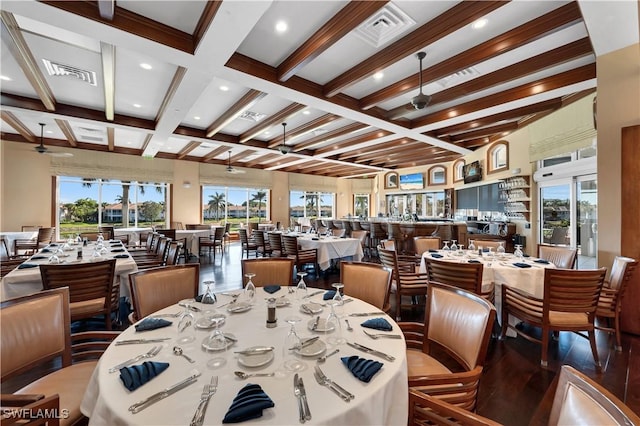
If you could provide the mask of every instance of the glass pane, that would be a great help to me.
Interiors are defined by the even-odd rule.
[[[596,179],[577,182],[577,234],[579,253],[580,258],[578,263],[579,269],[590,269],[597,268],[596,260],[598,240],[597,187],[597,181]]]
[[[357,217],[367,218],[369,215],[369,195],[354,195],[354,215]]]
[[[102,223],[106,225],[112,225],[115,227],[125,227],[134,226],[136,222],[135,185],[133,188],[130,182],[124,182],[117,180],[102,180],[101,185],[101,199],[103,208],[102,215]]]
[[[238,225],[242,222],[246,224],[249,221],[247,216],[248,212],[247,206],[248,202],[248,192],[246,189],[228,188],[227,207],[227,212],[228,220]],[[255,217],[250,221],[257,222],[257,217]]]
[[[204,223],[215,222],[219,222],[225,219],[225,214],[227,205],[226,198],[226,188],[222,187],[205,187],[203,190],[203,199],[205,204],[203,210],[203,215]]]
[[[138,226],[144,227],[151,226],[165,226],[166,211],[165,196],[165,191],[163,187],[153,184],[141,184],[137,186],[137,201],[136,206],[138,217]],[[126,188],[126,182],[122,182],[122,189]]]
[[[425,215],[424,214],[424,209],[423,202],[424,194],[416,194],[415,199],[415,207],[416,207],[415,211],[416,215],[421,216]]]
[[[76,237],[78,233],[97,230],[99,187],[98,181],[94,180],[84,180],[80,178],[70,177],[60,177],[59,186],[59,210],[60,238]]]
[[[570,245],[570,227],[571,223],[570,208],[570,187],[568,183],[564,185],[550,186],[541,188],[542,224],[542,242],[557,245]]]
[[[256,189],[252,189],[250,192],[250,221],[254,221],[263,222],[267,217],[267,208],[266,210],[268,192],[266,190]]]

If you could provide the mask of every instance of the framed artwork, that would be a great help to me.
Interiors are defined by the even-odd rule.
[[[387,189],[398,189],[399,187],[399,177],[398,173],[394,172],[389,172],[385,174],[384,179],[384,188]]]

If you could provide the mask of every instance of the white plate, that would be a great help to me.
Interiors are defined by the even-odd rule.
[[[314,342],[305,347],[304,347],[299,350],[295,351],[297,353],[302,356],[310,357],[320,355],[326,351],[326,344],[319,339]]]
[[[223,348],[219,348],[211,347],[208,342],[211,336],[211,335],[208,336],[203,339],[202,344],[203,349],[207,350],[208,351],[220,351],[225,350],[231,346],[235,343],[235,336],[233,334],[229,333],[222,333],[226,336],[230,336],[229,337],[234,340],[226,339],[227,345]]]
[[[216,328],[216,324],[223,325],[225,322],[226,316],[223,314],[214,314],[209,316],[203,317],[196,321],[195,327],[199,329],[209,329]],[[218,324],[215,319],[222,318]]]
[[[315,322],[315,318],[312,319],[308,321],[308,329],[312,331],[321,332],[329,332],[334,330],[335,328],[334,324],[332,323],[327,324],[327,320],[322,318],[318,321],[318,324],[315,330],[313,330],[313,325]]]
[[[284,297],[280,297],[275,300],[276,304],[276,307],[284,307],[289,305],[290,304],[290,300]]]
[[[274,358],[274,350],[269,351],[250,355],[242,354],[238,354],[238,363],[246,367],[258,367],[263,366],[271,362]],[[261,346],[256,346],[254,347],[247,348],[244,350],[248,351],[254,348],[257,348]]]
[[[313,314],[318,314],[322,312],[323,310],[322,306],[318,304],[310,303],[305,304],[301,305],[300,310],[302,313]],[[308,310],[308,311],[302,308],[302,306],[304,306],[309,309]]]
[[[247,302],[235,302],[237,303],[232,303],[227,307],[227,311],[233,313],[240,313],[245,312],[251,309],[251,304]]]

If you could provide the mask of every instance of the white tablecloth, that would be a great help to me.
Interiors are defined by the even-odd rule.
[[[298,236],[298,242],[302,249],[310,249],[317,248],[318,264],[322,270],[327,270],[331,265],[331,260],[348,257],[352,257],[354,261],[361,261],[363,254],[361,244],[359,239],[351,238],[327,237],[321,237],[317,239],[308,235]]]
[[[303,320],[295,326],[301,338],[313,336],[306,324],[314,318],[299,312],[299,304],[277,309],[278,327],[269,329],[265,327],[267,312],[264,299],[268,294],[258,287],[255,306],[249,312],[232,314],[222,308],[217,310],[228,316],[222,331],[234,334],[238,341],[226,352],[207,353],[199,346],[210,331],[198,329],[195,342],[181,346],[185,354],[196,360],[195,365],[173,354],[178,320],[172,318],[173,326],[136,334],[134,327],[125,330],[118,339],[170,337],[153,361],[170,363],[169,368],[149,382],[132,392],[125,389],[117,373],[108,373],[109,368],[136,355],[147,352],[154,344],[143,344],[116,346],[112,344],[102,357],[94,373],[81,405],[82,412],[90,418],[89,425],[188,425],[198,404],[203,387],[214,374],[219,378],[218,390],[209,404],[203,424],[220,424],[234,397],[242,387],[249,383],[257,383],[274,402],[275,407],[264,410],[262,417],[246,423],[265,425],[299,425],[297,401],[293,392],[293,374],[283,369],[282,347],[289,328],[284,319],[294,314]],[[362,333],[360,323],[370,317],[350,317],[354,332],[343,331],[343,336],[350,342],[357,342],[396,357],[396,361],[390,362],[353,349],[345,344],[339,346],[340,353],[329,358],[320,366],[327,375],[356,396],[350,403],[344,402],[328,389],[319,385],[314,379],[313,372],[316,357],[302,357],[306,364],[306,369],[299,373],[306,387],[312,419],[308,425],[406,425],[408,400],[407,369],[404,339],[385,339],[373,340]],[[202,373],[197,382],[136,414],[127,411],[130,405],[188,377],[194,368]],[[361,382],[350,373],[339,357],[355,355],[382,362],[384,366],[369,383]],[[265,367],[250,368],[241,366],[233,352],[257,345],[276,346],[274,360]],[[344,305],[344,313],[377,311],[375,307],[358,300]],[[277,372],[275,377],[254,377],[247,380],[236,378],[233,373],[236,369],[251,372]],[[224,367],[212,370],[205,365],[211,357],[223,355],[227,361]],[[393,325],[395,333],[399,333],[398,327],[390,317],[381,314]],[[162,312],[178,312],[182,309],[173,305]],[[219,303],[227,303],[231,298],[219,294]],[[273,295],[294,297],[282,289]],[[317,295],[310,300],[322,301],[322,295]],[[329,313],[326,307],[321,314],[323,318]],[[195,304],[205,310],[209,305]]]
[[[214,234],[208,230],[176,230],[176,239],[179,240],[186,238],[187,249],[193,254],[199,255],[198,251],[199,241],[199,237],[207,237]]]
[[[137,227],[129,227],[127,228],[115,228],[114,233],[116,236],[127,235],[129,236],[129,244],[132,245],[140,243],[140,238],[142,233],[147,233],[152,231],[152,228],[148,227],[147,228]]]
[[[38,231],[29,231],[21,232],[15,231],[17,232],[0,232],[0,236],[6,241],[7,249],[10,254],[16,254],[14,250],[14,244],[15,240],[20,239],[29,240],[36,239],[38,235]]]
[[[15,269],[1,279],[0,298],[1,301],[38,292],[43,289],[41,277],[39,268]],[[117,259],[115,273],[120,281],[120,293],[121,297],[129,297],[130,293],[128,275],[133,272],[137,271],[137,266],[134,260],[130,257],[123,259]],[[87,246],[83,247],[83,262],[90,262],[95,243]],[[70,256],[62,259],[68,262],[77,261],[77,246],[72,246],[75,249],[64,253]],[[28,260],[25,262],[40,264],[48,262],[48,257],[52,253],[40,253],[33,256],[46,256],[47,259],[39,260]],[[119,252],[107,254],[106,258],[110,258],[116,255],[125,253]]]

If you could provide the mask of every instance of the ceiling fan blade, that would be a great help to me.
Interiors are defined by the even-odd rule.
[[[44,154],[54,157],[63,158],[69,158],[74,156],[74,154],[67,152],[54,152],[48,151]]]

